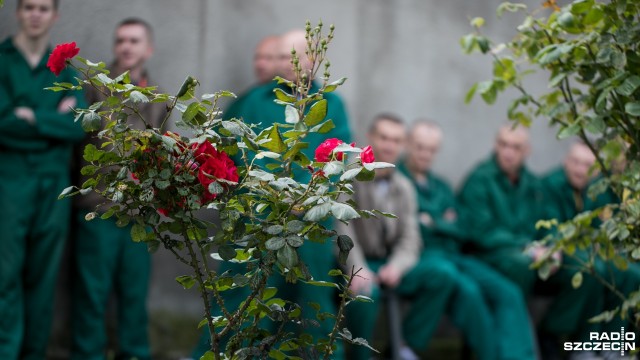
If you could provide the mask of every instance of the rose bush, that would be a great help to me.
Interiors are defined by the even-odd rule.
[[[131,224],[132,241],[146,242],[152,252],[163,246],[193,271],[176,279],[186,289],[196,287],[202,297],[204,314],[200,326],[207,326],[211,335],[211,348],[203,359],[269,357],[281,359],[301,354],[328,359],[335,350],[338,337],[357,344],[367,344],[361,339],[351,339],[349,332],[341,328],[344,309],[351,301],[367,301],[365,297],[352,295],[347,288],[358,269],[346,274],[334,269],[328,274],[337,277],[337,282],[316,281],[297,252],[309,242],[335,242],[340,262],[344,263],[354,242],[324,225],[330,219],[346,221],[363,216],[392,216],[377,211],[356,209],[354,203],[340,200],[352,194],[352,180],[373,180],[375,169],[393,165],[375,161],[370,147],[364,149],[330,138],[315,150],[315,163],[301,153],[305,146],[304,139],[310,132],[326,133],[334,127],[332,120],[325,120],[327,108],[323,95],[335,90],[345,79],[329,82],[329,67],[326,63],[318,92],[311,92],[311,80],[315,78],[333,36],[333,29],[324,37],[321,24],[314,28],[307,24],[308,55],[312,64],[312,71],[303,73],[295,51],[292,62],[297,78],[295,82],[280,78],[276,102],[283,105],[283,120],[265,127],[249,126],[237,119],[223,120],[218,103],[219,99],[235,96],[227,91],[195,95],[200,82],[189,76],[175,95],[158,93],[155,88],[132,85],[127,73],[112,78],[103,62],[95,63],[77,57],[84,79],[76,85],[60,83],[49,89],[55,91],[80,89],[84,86],[95,86],[107,99],[84,109],[75,109],[76,117],[87,131],[96,131],[102,146],[86,145],[83,158],[90,163],[80,171],[91,178],[79,186],[65,189],[60,197],[96,192],[105,198],[101,213],[91,212],[85,219],[116,217],[119,225]],[[267,280],[277,273],[290,282],[303,281],[311,285],[340,289],[341,305],[337,314],[325,314],[318,309],[317,319],[303,319],[300,305],[276,297],[278,289],[267,287]],[[168,110],[165,122],[175,113],[180,114],[175,126],[192,135],[188,137],[150,127],[140,131],[129,124],[129,117],[141,117],[137,106],[147,102],[165,103]],[[287,332],[285,325],[297,327],[316,320],[333,321],[333,331],[322,339],[315,339],[307,334]],[[245,266],[245,271],[235,274],[219,273],[208,265],[211,258]],[[248,297],[236,308],[228,307],[222,295],[226,290],[248,289]],[[67,63],[70,47],[63,47],[50,58],[55,70]],[[261,318],[281,324],[275,333],[261,328]],[[221,338],[234,337],[234,348],[221,348]],[[209,210],[216,210],[219,222],[211,222],[212,214],[198,215]],[[222,316],[212,316],[212,302]],[[300,172],[313,173],[311,177],[299,177]]]

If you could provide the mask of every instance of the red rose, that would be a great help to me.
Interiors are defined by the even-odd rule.
[[[72,58],[76,56],[79,52],[79,48],[77,48],[75,42],[71,42],[57,45],[54,49],[49,57],[47,64],[47,66],[57,77],[62,71],[66,66],[67,60]]]
[[[318,162],[327,162],[331,160],[331,155],[334,149],[341,144],[343,144],[343,141],[335,138],[331,138],[326,140],[321,144],[318,147],[315,151],[315,160]],[[343,159],[343,153],[339,151],[336,155],[336,159],[340,161]]]
[[[203,143],[197,144],[192,144],[192,149],[194,149],[194,157],[197,162],[202,165],[211,157],[217,157],[218,153],[211,143],[208,141],[204,141]]]
[[[167,216],[169,215],[169,210],[163,208],[159,208],[158,207],[157,212],[166,217]]]
[[[365,163],[371,163],[375,161],[375,157],[372,149],[371,146],[366,146],[363,150],[360,155],[361,162],[364,164]]]
[[[203,197],[206,202],[216,198],[217,194],[210,193],[208,188],[210,184],[219,179],[221,179],[233,182],[238,182],[239,179],[236,166],[226,153],[216,151],[214,155],[209,156],[204,163],[202,163],[199,169],[198,178],[199,182],[204,186],[204,193]],[[225,187],[225,182],[220,184]]]

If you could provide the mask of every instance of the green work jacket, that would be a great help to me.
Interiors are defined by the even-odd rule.
[[[469,238],[480,250],[488,251],[511,247],[523,248],[526,244],[538,237],[535,225],[538,220],[544,218],[543,200],[544,196],[541,181],[523,166],[516,184],[511,183],[503,172],[499,168],[494,156],[475,168],[467,178],[458,195],[458,201],[461,211],[461,217]]]
[[[429,249],[444,250],[457,252],[465,238],[464,232],[459,225],[458,219],[446,219],[445,214],[449,211],[457,215],[458,211],[455,196],[449,184],[443,179],[431,172],[427,174],[427,182],[423,184],[417,182],[408,169],[404,162],[398,164],[398,170],[411,180],[417,194],[418,212],[418,221],[420,225],[421,236],[423,241],[423,246],[425,250]]]
[[[64,97],[76,96],[78,108],[85,107],[82,91],[56,92],[43,89],[52,86],[54,82],[65,82],[74,83],[75,72],[68,68],[56,77],[46,66],[50,48],[35,68],[31,68],[21,53],[14,45],[12,39],[8,38],[0,44],[0,158],[3,164],[2,169],[13,172],[68,172],[73,143],[81,142],[85,135],[80,123],[74,121],[74,112],[60,113],[56,110]],[[33,109],[35,116],[35,125],[31,125],[16,116],[14,111],[18,107],[27,107]]]

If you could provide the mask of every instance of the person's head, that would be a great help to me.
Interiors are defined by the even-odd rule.
[[[307,45],[306,32],[300,29],[295,29],[283,34],[280,38],[280,43],[278,49],[278,67],[280,75],[285,79],[293,81],[295,80],[295,73],[291,62],[292,56],[291,52],[294,48],[295,50],[300,62],[300,66],[303,72],[308,72],[311,67],[311,63],[308,57],[305,53]]]
[[[271,35],[264,38],[258,43],[255,50],[253,62],[255,75],[259,83],[265,83],[271,81],[278,73],[278,59],[280,40],[278,36]]]
[[[369,129],[368,135],[368,139],[376,158],[376,161],[395,163],[398,159],[403,149],[406,136],[406,132],[405,125],[402,119],[395,115],[388,113],[383,113],[374,117],[374,119]]]
[[[597,159],[586,144],[576,142],[571,147],[564,161],[564,169],[568,180],[572,187],[578,190],[582,190],[588,185],[590,178],[590,170]]]
[[[501,127],[496,137],[495,146],[496,159],[499,167],[508,177],[516,178],[526,159],[530,152],[529,131],[521,126],[514,127],[509,124]]]
[[[440,148],[443,136],[443,133],[439,125],[429,120],[423,119],[414,122],[408,133],[407,146],[407,164],[411,170],[415,172],[426,173],[431,169],[434,159]]]
[[[122,21],[117,25],[114,36],[114,54],[117,65],[124,70],[130,70],[136,68],[142,67],[147,60],[153,55],[153,31],[148,22],[138,18],[129,18]]]
[[[16,15],[21,32],[29,38],[36,39],[47,35],[58,18],[58,12],[59,0],[19,0],[17,6]]]

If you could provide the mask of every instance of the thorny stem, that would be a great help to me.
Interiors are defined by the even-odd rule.
[[[330,334],[329,340],[324,357],[324,360],[328,360],[330,355],[332,354],[332,347],[336,339],[339,328],[344,316],[344,312],[346,308],[348,293],[351,286],[353,280],[358,274],[362,269],[358,269],[356,272],[354,266],[352,266],[351,273],[344,288],[340,297],[341,297],[340,305],[338,309],[338,313],[336,317],[334,326]]]
[[[223,335],[219,335],[215,332],[215,328],[211,314],[211,304],[208,293],[205,287],[205,283],[196,253],[193,248],[193,245],[186,231],[184,231],[183,234],[191,260],[191,266],[195,272],[201,295],[205,308],[205,315],[210,333],[211,349],[216,359],[220,360],[219,345],[219,338]]]

